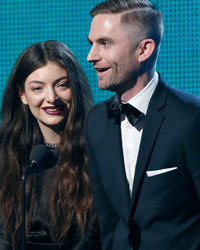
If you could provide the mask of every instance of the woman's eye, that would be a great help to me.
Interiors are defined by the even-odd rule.
[[[36,91],[34,92],[41,90],[43,88],[39,87],[34,87],[33,86],[32,91]]]
[[[65,83],[61,83],[57,84],[57,88],[58,87],[64,88],[69,86],[68,85],[65,81]]]

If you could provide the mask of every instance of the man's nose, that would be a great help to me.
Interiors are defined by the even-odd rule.
[[[92,46],[88,54],[87,59],[88,62],[92,62],[93,63],[100,60],[101,59],[100,52],[98,48],[94,46]]]

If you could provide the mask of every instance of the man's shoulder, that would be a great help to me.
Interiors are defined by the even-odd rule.
[[[166,96],[169,101],[169,99],[173,102],[179,103],[184,105],[184,104],[188,106],[197,106],[199,109],[200,105],[200,97],[194,94],[181,89],[169,84],[161,77],[160,78],[159,82],[158,87],[161,86],[161,88],[165,89],[165,90],[167,94]]]
[[[98,103],[93,106],[88,113],[86,119],[85,124],[85,128],[90,129],[90,133],[92,128],[92,131],[95,131],[104,127],[108,120],[107,107],[107,103],[108,103],[114,99],[114,97],[113,97],[109,99]]]
[[[107,103],[111,102],[114,98],[114,96],[106,100],[100,102],[94,105],[91,109],[88,114],[88,116],[99,115],[99,113],[102,113],[102,115],[106,114],[107,104]]]
[[[173,86],[169,86],[169,97],[173,100],[180,103],[184,104],[188,106],[193,106],[199,108],[200,108],[200,97],[184,90],[177,88]]]

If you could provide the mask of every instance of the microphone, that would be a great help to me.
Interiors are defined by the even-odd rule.
[[[28,167],[25,171],[25,173],[24,173],[26,177],[31,174],[33,173],[37,173],[43,170],[51,168],[55,166],[58,160],[59,155],[58,152],[52,149],[49,150],[44,144],[40,144],[36,146],[31,150],[31,151],[29,159],[30,159],[30,163]]]
[[[40,145],[35,146],[31,151],[29,159],[30,161],[28,168],[25,170],[22,176],[22,201],[21,199],[22,205],[22,227],[21,234],[22,237],[21,242],[21,250],[26,250],[26,243],[25,220],[26,212],[25,214],[26,208],[26,195],[25,197],[26,189],[26,182],[27,176],[28,176],[33,173],[38,173],[46,169],[47,169],[51,168],[55,166],[58,160],[59,155],[58,152],[52,149],[49,150],[48,147],[42,144],[38,144]]]

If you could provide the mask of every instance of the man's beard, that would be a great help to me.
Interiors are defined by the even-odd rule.
[[[135,70],[129,72],[128,70],[127,72],[127,64],[121,64],[115,72],[112,72],[111,76],[105,81],[104,86],[102,89],[112,91],[118,93],[122,93],[131,88],[135,85],[138,74],[138,72],[134,71]]]

